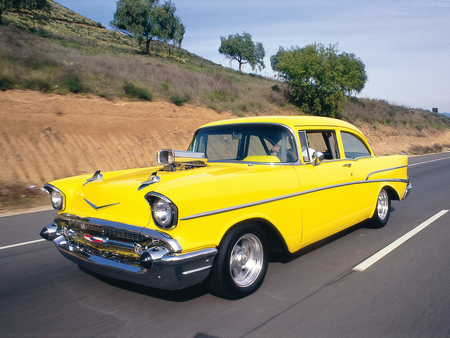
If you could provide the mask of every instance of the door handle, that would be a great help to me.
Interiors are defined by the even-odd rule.
[[[350,163],[346,164],[344,164],[343,167],[349,167],[349,168],[353,165]]]

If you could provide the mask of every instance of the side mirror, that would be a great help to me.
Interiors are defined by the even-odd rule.
[[[324,155],[323,153],[319,151],[315,151],[313,155],[312,156],[312,165],[315,166],[321,164],[321,163],[324,159]]]

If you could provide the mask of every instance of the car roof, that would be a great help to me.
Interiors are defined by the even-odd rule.
[[[358,132],[362,134],[360,130],[351,124],[347,122],[333,118],[313,116],[259,116],[255,117],[251,117],[237,118],[212,122],[204,125],[200,128],[222,125],[236,124],[249,123],[273,123],[282,124],[287,126],[291,128],[314,127],[335,127],[346,128],[351,129]]]

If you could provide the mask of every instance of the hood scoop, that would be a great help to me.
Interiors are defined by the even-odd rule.
[[[200,152],[186,151],[181,151],[169,149],[162,149],[157,151],[157,163],[164,165],[164,171],[172,171],[190,169],[197,167],[202,167],[206,166],[207,162],[205,153]]]

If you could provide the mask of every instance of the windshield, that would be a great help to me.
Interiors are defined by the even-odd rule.
[[[198,130],[188,150],[192,151],[205,153],[209,163],[210,161],[235,161],[281,163],[296,162],[298,158],[296,144],[294,137],[290,130],[280,125],[268,124],[238,124],[204,128]]]

